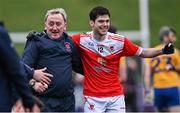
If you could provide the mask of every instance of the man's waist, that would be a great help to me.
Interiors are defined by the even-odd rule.
[[[47,92],[45,93],[34,93],[37,97],[46,98],[65,98],[73,95],[73,91],[71,92],[65,92],[57,94]]]
[[[180,83],[155,83],[153,86],[156,88],[165,88],[178,87],[180,86]]]
[[[123,88],[120,88],[111,90],[105,91],[98,90],[100,91],[94,90],[88,90],[84,89],[83,93],[85,94],[83,95],[89,96],[102,97],[108,97],[122,95],[124,94]]]
[[[84,92],[84,96],[88,96],[101,97],[110,97],[115,96],[124,95],[124,93],[123,92],[109,93],[96,93]]]
[[[41,93],[34,92],[35,95],[44,97],[48,97],[61,98],[67,97],[73,94],[74,90],[74,88],[70,85],[66,86],[68,85],[64,86],[64,85],[59,86],[55,85],[50,85],[48,88],[48,89]]]

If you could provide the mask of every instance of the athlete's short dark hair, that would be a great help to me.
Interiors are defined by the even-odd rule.
[[[110,18],[110,13],[108,9],[104,7],[100,6],[96,6],[98,7],[95,7],[90,11],[89,16],[90,20],[95,21],[96,20],[98,16],[103,15],[108,15]]]
[[[168,36],[170,32],[174,33],[176,36],[176,30],[174,28],[166,26],[165,26],[161,28],[159,32],[159,35],[160,41],[163,41],[164,36]]]

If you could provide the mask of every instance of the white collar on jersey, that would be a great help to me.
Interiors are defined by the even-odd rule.
[[[94,34],[92,30],[91,32],[87,32],[87,34],[91,34],[92,37],[91,38],[96,42],[104,42],[107,38],[109,33],[108,31],[106,35],[105,35],[103,40],[97,40],[94,36],[93,38]]]

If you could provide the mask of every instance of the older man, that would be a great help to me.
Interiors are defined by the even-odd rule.
[[[73,42],[69,36],[64,32],[66,29],[66,15],[65,11],[61,8],[57,8],[59,9],[54,9],[48,10],[45,17],[45,21],[44,25],[45,29],[44,32],[34,34],[28,37],[25,49],[22,57],[22,61],[26,64],[32,68],[36,69],[40,69],[46,67],[47,67],[46,73],[52,73],[53,77],[49,79],[51,79],[51,83],[47,86],[43,87],[44,84],[39,82],[35,82],[33,85],[35,89],[36,90],[34,94],[40,98],[44,103],[44,107],[42,111],[47,112],[58,112],[56,111],[65,112],[73,112],[75,109],[75,99],[73,93],[74,89],[72,79],[72,69],[77,72],[82,73],[82,71],[81,62],[77,51],[75,46]],[[42,86],[41,89],[42,88],[40,91],[36,89],[37,86]]]

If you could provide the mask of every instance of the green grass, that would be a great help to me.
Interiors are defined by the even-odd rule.
[[[162,26],[166,25],[169,26],[173,26],[177,31],[177,39],[176,47],[180,49],[180,45],[177,44],[180,44],[180,16],[178,12],[180,10],[179,3],[180,5],[180,0],[150,0],[150,20],[151,36],[151,43],[153,46],[159,43],[158,36],[158,32],[161,27]]]
[[[112,18],[112,22],[120,29],[138,29],[138,10],[137,6],[138,4],[138,0],[50,0],[40,0],[36,1],[30,0],[13,0],[15,1],[7,0],[0,0],[1,1],[0,8],[1,11],[0,16],[6,23],[10,31],[28,31],[32,29],[41,30],[43,29],[43,22],[44,16],[47,10],[53,8],[61,7],[65,9],[68,15],[68,30],[71,31],[79,31],[89,30],[89,24],[88,14],[89,12],[94,6],[101,5],[108,7],[110,9]],[[124,11],[133,12],[125,14]]]
[[[47,10],[53,8],[61,7],[65,9],[68,15],[68,31],[86,31],[90,30],[88,13],[94,6],[101,5],[106,7],[110,9],[111,15],[111,20],[112,24],[116,26],[120,30],[137,30],[140,28],[139,23],[139,17],[138,0],[0,0],[0,19],[5,21],[6,25],[10,32],[18,32],[29,31],[33,29],[38,31],[42,31],[43,27],[43,22],[44,16]],[[157,34],[161,26],[167,25],[172,26],[177,29],[177,32],[180,32],[180,16],[178,12],[180,10],[179,3],[180,5],[180,0],[149,0],[150,14],[150,21],[151,41],[151,45],[154,46],[158,44],[159,42]],[[178,33],[178,41],[176,47],[180,49],[180,45],[178,45],[180,42],[180,33]],[[21,51],[21,46],[17,46],[18,51]]]
[[[20,56],[23,52],[23,51],[25,44],[20,43],[16,43],[15,46],[18,53]]]

